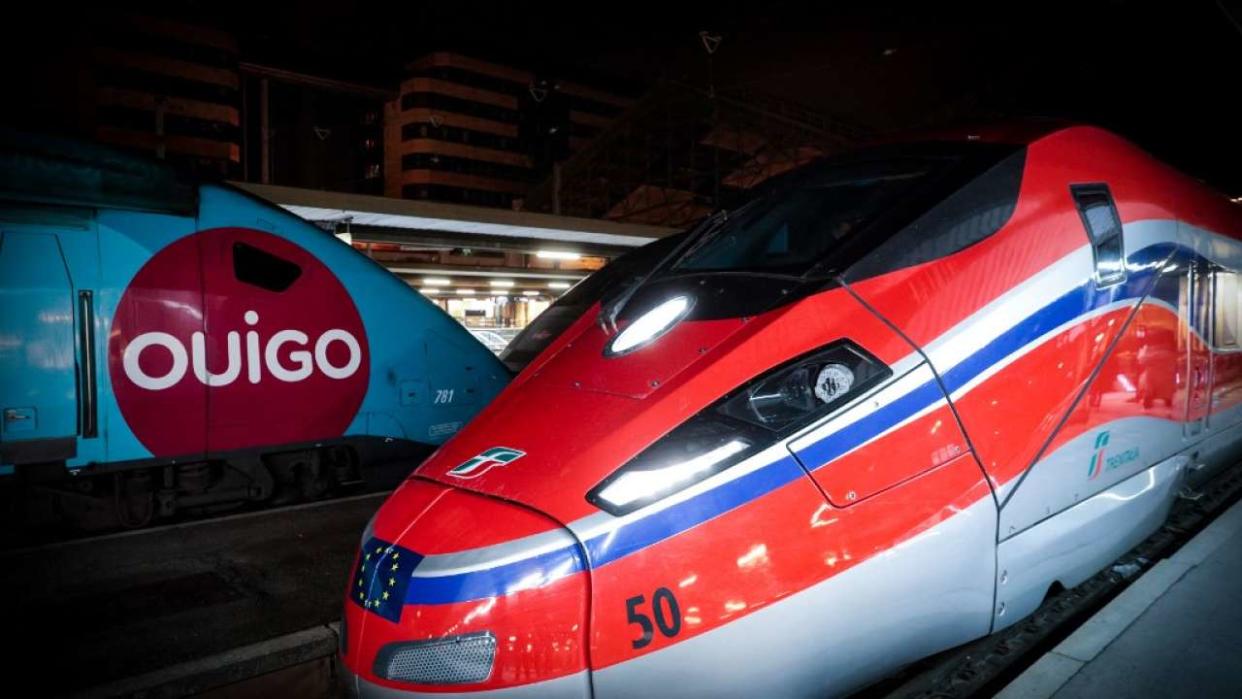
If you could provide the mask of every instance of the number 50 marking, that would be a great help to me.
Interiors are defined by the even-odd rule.
[[[639,608],[645,603],[645,597],[640,595],[626,599],[627,624],[638,624],[642,635],[631,642],[632,649],[640,649],[650,644],[653,639],[656,627],[663,636],[671,638],[679,634],[682,621],[678,604],[672,591],[662,586],[654,592],[652,598],[652,610],[654,618],[654,626],[651,618]]]

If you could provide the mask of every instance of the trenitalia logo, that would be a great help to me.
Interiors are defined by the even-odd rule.
[[[525,452],[520,450],[506,447],[492,447],[462,463],[448,471],[448,475],[458,478],[469,479],[478,477],[495,467],[509,464],[524,456]]]
[[[357,372],[362,360],[362,350],[356,337],[345,329],[333,328],[320,334],[311,347],[309,335],[301,331],[290,329],[279,330],[266,339],[266,345],[257,329],[245,332],[245,361],[242,357],[242,334],[232,330],[226,334],[227,363],[223,371],[216,374],[207,367],[205,333],[196,331],[191,334],[189,352],[183,343],[171,334],[157,331],[144,333],[134,338],[125,348],[122,358],[124,374],[136,385],[151,392],[171,388],[183,379],[191,367],[194,378],[203,385],[213,387],[229,386],[240,377],[244,363],[247,381],[252,385],[263,381],[264,371],[276,380],[292,383],[305,380],[317,369],[327,377],[338,380],[345,379]],[[164,373],[153,375],[144,370],[141,360],[143,353],[161,348],[171,361]],[[341,343],[349,357],[338,365],[330,360],[328,352],[333,343]],[[249,310],[243,315],[247,326],[256,326],[260,319],[257,312]],[[282,353],[287,353],[287,359],[282,359]]]
[[[1093,481],[1104,471],[1110,471],[1131,463],[1137,461],[1140,451],[1138,447],[1133,447],[1122,452],[1109,456],[1105,454],[1109,444],[1110,432],[1105,431],[1098,434],[1095,441],[1095,449],[1089,466],[1088,479]]]

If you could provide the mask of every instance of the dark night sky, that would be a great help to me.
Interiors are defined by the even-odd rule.
[[[1242,193],[1242,101],[1234,96],[1242,79],[1242,27],[1230,22],[1230,15],[1242,22],[1242,1],[1141,2],[1120,0],[1084,2],[905,3],[878,1],[852,3],[767,1],[743,3],[668,2],[535,4],[457,1],[406,3],[376,14],[363,6],[314,0],[308,3],[270,5],[259,15],[243,10],[247,52],[274,62],[304,62],[309,67],[366,79],[397,71],[404,60],[432,49],[456,49],[568,77],[610,77],[636,90],[662,76],[706,85],[709,61],[697,35],[708,28],[724,36],[711,68],[715,84],[722,88],[741,86],[768,91],[882,131],[930,126],[961,119],[1043,115],[1092,121],[1118,130],[1188,170],[1235,193]]]
[[[1235,96],[1242,81],[1242,0],[1192,0],[1178,3],[1107,0],[1071,2],[903,3],[884,1],[814,4],[773,0],[745,3],[653,2],[548,4],[447,0],[398,4],[330,2],[168,2],[147,6],[208,21],[238,31],[246,60],[376,84],[393,84],[404,61],[432,50],[448,49],[523,66],[549,75],[610,82],[637,93],[661,76],[706,86],[709,60],[697,37],[702,28],[724,36],[710,70],[716,87],[762,89],[882,132],[940,125],[950,121],[1043,115],[1089,121],[1116,129],[1185,169],[1235,194],[1242,194],[1242,101]]]

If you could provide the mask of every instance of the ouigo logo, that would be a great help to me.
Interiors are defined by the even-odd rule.
[[[367,336],[357,309],[345,287],[321,260],[286,238],[247,228],[215,228],[184,236],[154,253],[135,274],[117,304],[108,339],[108,371],[120,411],[134,436],[156,456],[182,456],[239,449],[267,443],[297,443],[341,436],[355,418],[368,388],[370,363]]]
[[[458,478],[469,479],[478,477],[495,467],[509,464],[526,455],[523,451],[507,447],[492,447],[471,458],[448,471],[448,475]]]
[[[357,338],[345,329],[333,328],[320,335],[314,343],[312,352],[308,350],[309,335],[293,328],[277,330],[267,340],[261,354],[262,338],[257,330],[246,331],[246,351],[243,363],[241,333],[234,331],[226,332],[227,362],[223,371],[216,373],[207,368],[205,333],[196,331],[191,334],[191,348],[189,352],[181,341],[169,333],[157,331],[144,333],[133,339],[124,349],[122,363],[125,374],[136,386],[153,391],[165,390],[181,381],[192,364],[194,378],[207,387],[227,386],[239,378],[244,363],[249,383],[256,384],[262,381],[265,372],[279,381],[298,382],[306,379],[317,369],[331,379],[344,379],[354,375],[361,363],[361,349]],[[142,368],[141,355],[149,348],[159,348],[168,353],[172,363],[163,375],[151,376]],[[334,365],[327,355],[333,341],[342,343],[349,356],[341,365]],[[249,310],[243,315],[246,325],[254,327],[261,318],[254,310]],[[283,363],[282,356],[287,356],[288,366]]]

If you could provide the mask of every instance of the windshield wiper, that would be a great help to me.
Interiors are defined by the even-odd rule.
[[[617,329],[616,324],[617,318],[633,296],[649,280],[658,273],[682,260],[685,256],[699,248],[706,239],[722,228],[729,218],[729,212],[723,209],[706,218],[680,243],[653,266],[644,274],[633,277],[625,289],[601,310],[599,321],[602,328],[608,333],[615,333]]]

